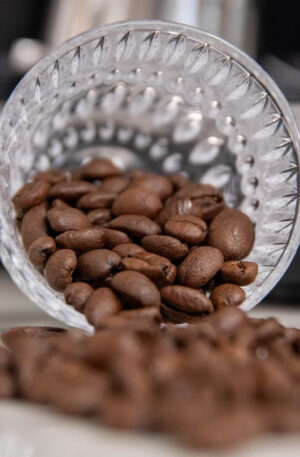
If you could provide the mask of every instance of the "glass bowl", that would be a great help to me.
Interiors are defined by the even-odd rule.
[[[113,24],[86,32],[64,43],[35,65],[17,86],[3,109],[0,120],[0,220],[1,258],[12,278],[24,293],[47,313],[69,325],[91,330],[84,316],[65,304],[62,295],[52,290],[28,261],[15,223],[11,197],[18,188],[36,172],[51,167],[73,168],[95,156],[109,157],[122,168],[143,167],[150,171],[167,173],[180,172],[189,175],[194,180],[222,187],[229,205],[240,208],[247,213],[256,225],[256,244],[249,258],[259,263],[259,273],[255,283],[245,288],[248,297],[241,308],[248,310],[257,305],[274,286],[286,270],[299,244],[299,133],[289,106],[279,89],[261,67],[245,54],[225,41],[190,26],[159,21],[133,21]]]

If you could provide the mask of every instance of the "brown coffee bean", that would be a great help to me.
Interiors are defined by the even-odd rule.
[[[173,186],[171,182],[168,177],[156,174],[147,174],[142,176],[134,177],[129,185],[130,188],[137,187],[143,187],[143,188],[157,193],[162,200],[170,196],[173,192]]]
[[[133,321],[133,322],[138,321],[145,321],[153,323],[161,323],[161,315],[158,307],[154,306],[150,306],[148,307],[135,309],[123,310],[116,316],[111,319],[106,320],[105,323],[106,326],[113,322],[113,320],[116,321],[116,317],[122,319],[123,323]]]
[[[136,187],[131,189],[126,190],[117,196],[112,206],[112,210],[113,214],[117,216],[129,214],[142,215],[147,217],[152,218],[162,209],[162,204],[160,199],[158,195],[154,192],[148,189],[145,189],[141,187]]]
[[[244,290],[236,284],[231,284],[227,283],[216,287],[212,292],[210,296],[210,300],[211,300],[216,310],[220,309],[224,307],[233,306],[239,306],[246,298]]]
[[[47,236],[38,238],[32,242],[30,246],[28,251],[28,255],[29,259],[34,266],[39,269],[43,269],[47,260],[56,250],[56,244],[54,238]]]
[[[14,327],[6,331],[1,334],[1,339],[4,345],[8,348],[12,350],[16,348],[22,344],[24,340],[33,339],[41,340],[42,339],[48,339],[54,337],[61,337],[66,333],[66,329],[54,327],[30,326],[20,326],[18,327]]]
[[[97,190],[96,186],[88,182],[77,180],[79,181],[72,180],[74,181],[61,182],[56,184],[50,189],[49,194],[49,198],[58,198],[67,201],[74,201],[81,197],[84,194]]]
[[[223,256],[220,250],[206,246],[202,246],[193,250],[180,265],[178,269],[178,280],[183,285],[194,288],[198,288],[208,283],[222,267],[223,261]]]
[[[175,310],[184,312],[184,313],[192,315],[201,315],[213,312],[213,307],[212,302],[208,299],[203,291],[192,289],[193,288],[177,285],[168,286],[161,289],[161,297],[164,304],[170,307],[175,308]]]
[[[153,306],[160,306],[160,294],[158,289],[150,279],[141,273],[133,271],[124,271],[116,274],[111,281],[111,287],[120,297],[122,302],[127,306],[131,308]]]
[[[175,173],[168,176],[168,177],[172,183],[175,189],[178,190],[188,186],[192,184],[192,182],[187,176],[177,173]]]
[[[216,216],[209,227],[209,232],[208,241],[210,245],[219,249],[222,251],[225,260],[240,260],[248,255],[253,247],[255,236],[254,226],[248,216],[240,211],[235,209],[226,209]]]
[[[201,206],[202,212],[202,217],[205,221],[209,221],[213,219],[216,215],[224,209],[225,205],[224,199],[221,190],[210,185],[206,184],[192,184],[192,185],[184,187],[176,192],[172,197],[172,201],[184,198],[188,198],[197,203]]]
[[[46,181],[36,181],[30,182],[25,184],[14,196],[12,200],[16,209],[27,210],[35,206],[40,204],[46,200],[48,195],[48,192],[50,188],[50,184]]]
[[[92,250],[98,249],[104,246],[105,240],[104,230],[100,227],[92,227],[76,230],[70,230],[63,233],[59,235],[55,238],[57,245],[63,248],[70,249],[74,250],[77,253],[81,253]]]
[[[72,275],[75,269],[76,269],[77,261],[76,255],[74,251],[67,249],[61,249],[52,254],[48,260],[45,266],[44,273],[45,278],[51,287],[56,290],[62,292],[66,287],[66,286],[72,282]]]
[[[3,371],[9,370],[11,368],[12,364],[12,356],[11,352],[7,349],[3,347],[0,346],[0,372]],[[1,340],[2,339],[2,335],[6,333],[5,331],[1,336]],[[4,344],[3,340],[2,341]]]
[[[88,193],[84,195],[78,200],[77,205],[80,208],[91,209],[106,208],[110,208],[112,204],[116,197],[116,194],[111,192],[105,191],[104,191],[100,189],[99,190]]]
[[[82,312],[86,302],[90,296],[93,292],[93,288],[89,284],[82,282],[75,282],[70,284],[65,288],[64,293],[64,297],[67,304],[74,307],[77,311]]]
[[[178,215],[189,214],[202,218],[202,210],[199,204],[187,198],[181,199],[173,201],[169,203],[166,203],[165,207],[162,209],[156,217],[155,220],[159,225],[164,226],[168,219]]]
[[[145,252],[145,249],[137,244],[131,243],[124,243],[116,246],[112,249],[114,253],[115,252],[122,258],[127,257],[131,257],[141,252]]]
[[[102,208],[98,209],[92,210],[87,213],[87,215],[93,225],[97,226],[101,226],[105,224],[111,220],[111,213],[110,209],[105,208]]]
[[[76,273],[77,278],[81,280],[92,280],[103,279],[116,270],[120,263],[121,259],[116,253],[106,249],[97,249],[85,253],[80,256],[79,255]]]
[[[113,193],[118,194],[122,192],[128,187],[129,183],[129,179],[123,176],[116,176],[114,177],[108,178],[102,181],[101,184],[100,188],[101,190]]]
[[[187,313],[183,311],[178,311],[174,308],[167,305],[162,302],[160,308],[162,316],[164,317],[167,322],[170,321],[178,324],[183,323],[194,324],[199,322],[203,320],[203,314],[201,315],[192,315]]]
[[[9,398],[10,398],[14,397],[17,392],[17,386],[15,381],[13,377],[10,373],[2,372],[0,372],[0,399]]]
[[[40,203],[42,204],[33,207],[25,214],[21,224],[21,235],[24,246],[27,252],[32,243],[37,239],[48,235],[47,225],[46,221],[47,207],[46,203]]]
[[[45,181],[52,185],[68,180],[67,179],[66,173],[61,170],[49,170],[44,172],[40,172],[34,175],[33,179],[36,181],[40,180]]]
[[[241,286],[245,286],[251,284],[255,279],[257,275],[258,271],[258,266],[255,262],[238,261],[240,262],[233,261],[229,261],[224,263],[221,269],[221,273],[222,279],[226,282],[233,283]]]
[[[133,169],[131,169],[127,174],[129,179],[131,180],[137,177],[141,177],[146,175],[146,173],[143,169],[137,168]]]
[[[65,232],[71,230],[75,230],[79,229],[90,228],[92,224],[88,218],[83,212],[78,209],[69,207],[71,208],[54,208],[50,209],[47,213],[47,218],[52,229],[58,233]]]
[[[108,226],[112,229],[122,230],[123,231],[134,237],[140,238],[147,235],[151,235],[160,234],[161,230],[158,224],[146,217],[141,215],[123,215],[117,217],[109,222]]]
[[[177,261],[188,254],[188,248],[187,244],[183,243],[176,238],[170,236],[162,235],[152,235],[143,237],[141,241],[142,247],[148,251],[167,258],[172,261]]]
[[[104,158],[95,158],[82,167],[82,176],[86,179],[93,180],[106,178],[115,176],[119,176],[124,173],[109,160]]]
[[[173,284],[175,280],[177,270],[175,266],[167,259],[158,255],[144,251],[145,252],[139,252],[134,255],[130,257],[124,257],[121,261],[121,267],[126,270],[138,271],[146,276],[154,282],[159,286],[163,286]]]
[[[50,206],[52,208],[58,208],[60,209],[65,208],[69,208],[70,206],[70,205],[62,200],[57,198],[53,200]]]
[[[103,228],[105,239],[105,248],[112,249],[116,246],[121,245],[119,244],[129,243],[130,239],[127,234],[121,231],[112,229],[104,228]]]
[[[247,324],[247,318],[245,313],[241,309],[233,307],[225,307],[227,308],[222,308],[215,313],[212,318],[212,323],[216,330],[221,333],[228,335],[233,334]]]
[[[177,215],[179,216],[174,216],[167,220],[164,226],[165,233],[191,245],[202,244],[205,240],[208,232],[206,223],[201,219],[195,216],[191,215]]]
[[[109,317],[114,315],[118,313],[122,308],[121,303],[117,296],[110,288],[106,287],[102,287],[94,291],[88,299],[85,305],[84,309],[84,313],[89,323],[91,323],[95,328],[99,328],[104,321]]]

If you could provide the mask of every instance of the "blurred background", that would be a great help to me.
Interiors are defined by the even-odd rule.
[[[33,65],[51,49],[67,39],[85,30],[111,22],[132,19],[162,19],[180,22],[192,25],[220,36],[242,49],[255,58],[275,80],[291,103],[300,126],[300,0],[223,0],[0,0],[0,109],[18,81]],[[266,300],[271,304],[300,304],[300,289],[298,285],[300,269],[300,255],[298,254],[288,272]],[[28,303],[22,295],[18,295],[3,269],[0,273],[0,282],[2,293],[2,299],[10,313],[12,321],[15,307],[18,312],[23,308],[25,322]],[[20,306],[14,307],[17,300]]]

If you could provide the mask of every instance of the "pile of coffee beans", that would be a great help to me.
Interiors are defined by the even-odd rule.
[[[258,268],[256,263],[241,260],[249,254],[253,246],[255,234],[253,225],[248,217],[240,211],[226,207],[222,191],[210,185],[195,184],[180,174],[165,176],[157,174],[146,174],[140,170],[133,170],[125,174],[105,157],[92,160],[81,168],[68,172],[54,170],[38,173],[14,195],[13,200],[24,246],[33,265],[40,270],[52,288],[63,293],[67,304],[84,313],[90,323],[99,329],[104,320],[123,310],[150,307],[157,307],[167,319],[177,322],[193,322],[214,311],[227,306],[238,306],[245,300],[245,293],[241,286],[249,285],[256,277]]]
[[[269,432],[300,431],[300,330],[285,328],[273,317],[265,320],[249,318],[242,310],[232,307],[223,308],[191,326],[159,325],[160,315],[156,307],[122,311],[106,320],[105,324],[92,337],[79,330],[68,330],[32,327],[12,329],[2,335],[2,341],[9,349],[0,350],[0,398],[16,396],[35,402],[52,405],[60,411],[71,414],[91,416],[100,420],[103,424],[119,428],[167,432],[191,445],[199,447],[222,447],[234,445],[240,441],[258,434]]]

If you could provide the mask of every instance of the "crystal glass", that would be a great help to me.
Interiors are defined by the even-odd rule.
[[[286,270],[299,244],[299,133],[291,111],[284,97],[269,76],[247,55],[219,38],[185,25],[156,21],[135,21],[114,24],[86,32],[66,42],[43,59],[25,76],[14,91],[2,112],[0,122],[0,220],[1,258],[12,278],[25,294],[46,312],[67,324],[91,330],[84,316],[65,304],[62,295],[52,290],[41,276],[29,263],[15,224],[11,197],[18,188],[36,172],[51,167],[73,168],[87,161],[90,157],[101,156],[108,157],[125,169],[142,166],[149,171],[167,173],[180,172],[188,175],[197,182],[209,183],[221,187],[230,206],[240,208],[250,216],[256,225],[256,244],[249,258],[259,263],[259,273],[255,283],[245,288],[248,297],[241,308],[248,310],[258,304],[277,282]]]

